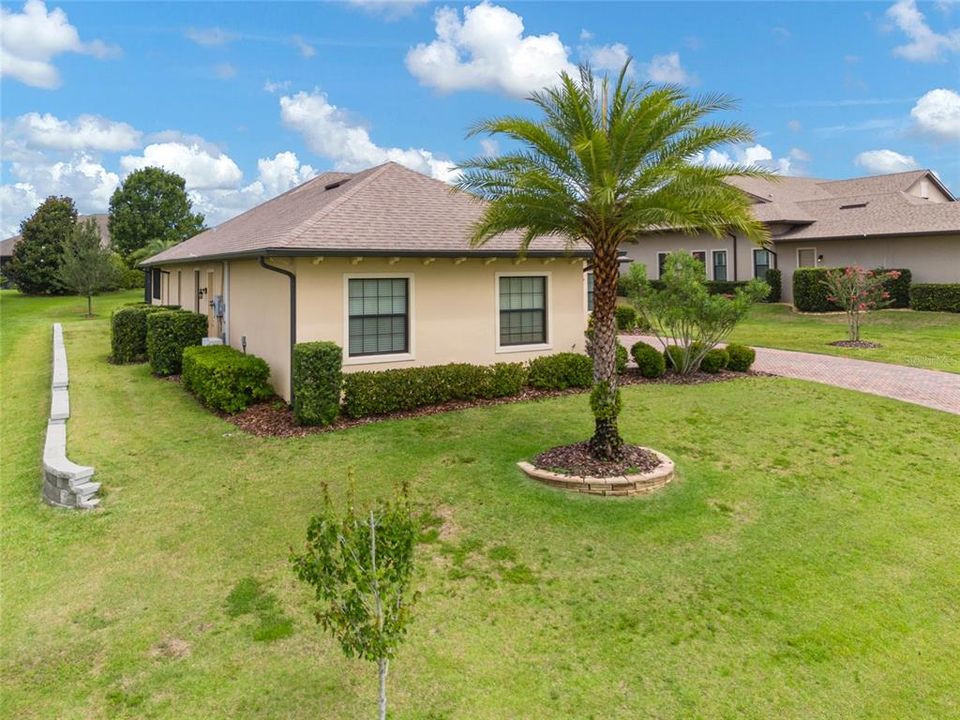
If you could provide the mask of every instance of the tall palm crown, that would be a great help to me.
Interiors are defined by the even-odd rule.
[[[522,251],[539,237],[553,235],[588,244],[593,250],[594,292],[594,388],[591,401],[597,428],[590,446],[597,457],[616,458],[622,455],[623,442],[616,427],[620,403],[615,370],[616,333],[614,324],[619,246],[626,242],[643,242],[643,233],[658,229],[709,233],[719,236],[732,232],[760,242],[767,237],[765,227],[751,216],[747,196],[724,180],[732,176],[768,176],[758,168],[733,165],[707,166],[700,161],[708,150],[719,145],[749,142],[753,134],[745,125],[733,122],[703,122],[709,114],[734,108],[734,102],[722,95],[691,97],[678,87],[634,83],[628,78],[629,61],[622,69],[608,99],[608,82],[597,83],[589,67],[581,67],[578,79],[563,72],[556,86],[534,93],[530,99],[544,115],[539,121],[512,115],[483,121],[473,127],[469,134],[503,135],[519,144],[519,148],[496,157],[478,157],[462,163],[458,186],[488,201],[485,213],[473,228],[472,242],[478,245],[506,231],[522,231]]]

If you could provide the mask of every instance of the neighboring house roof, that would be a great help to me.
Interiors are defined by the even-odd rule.
[[[108,226],[109,214],[92,214],[90,215],[78,215],[78,221],[93,219],[96,221],[100,234],[102,246],[109,247],[110,243],[110,236]],[[15,246],[21,241],[21,235],[17,234],[0,241],[0,257],[12,257]]]
[[[143,265],[261,255],[359,255],[516,256],[521,243],[521,233],[507,233],[492,239],[479,248],[472,248],[467,241],[472,227],[485,210],[481,200],[391,161],[357,173],[327,172],[207,231],[203,232],[144,261]],[[536,239],[526,253],[533,256],[554,256],[567,253],[587,257],[590,251],[584,244],[571,247],[560,237]]]
[[[729,182],[757,200],[751,209],[756,218],[767,224],[779,226],[773,235],[773,241],[960,233],[960,204],[943,184],[928,169],[907,172],[834,181],[810,178],[781,177],[771,180],[752,178],[730,178]],[[939,192],[940,200],[925,199],[912,192],[921,181],[930,182]]]

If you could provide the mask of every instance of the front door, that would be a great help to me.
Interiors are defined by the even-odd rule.
[[[798,267],[816,267],[816,248],[802,248],[797,250],[798,256]]]

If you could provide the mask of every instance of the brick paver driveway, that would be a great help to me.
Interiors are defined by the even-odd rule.
[[[915,368],[864,360],[802,352],[763,348],[756,348],[757,355],[754,369],[775,375],[817,382],[887,397],[960,415],[960,374]],[[623,335],[622,340],[626,348],[638,340],[643,340],[657,347],[661,346],[654,337]]]

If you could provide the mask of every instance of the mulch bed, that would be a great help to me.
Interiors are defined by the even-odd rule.
[[[533,463],[538,468],[573,476],[605,478],[650,472],[661,464],[660,460],[653,452],[638,446],[626,445],[624,449],[624,459],[617,461],[605,461],[592,458],[588,440],[568,445],[555,447],[536,456]]]
[[[276,399],[254,405],[239,413],[231,415],[217,412],[219,416],[246,432],[254,435],[268,437],[298,437],[362,426],[387,420],[421,417],[457,410],[581,394],[590,391],[581,389],[553,390],[540,390],[526,388],[518,395],[504,398],[457,401],[405,411],[356,419],[341,418],[329,426],[299,426],[294,423],[292,412],[281,399]],[[629,369],[620,378],[620,386],[652,384],[692,385],[726,381],[751,376],[767,376],[762,372],[737,373],[725,371],[717,374],[698,373],[686,376],[680,376],[670,373],[658,379],[645,379],[636,372]]]
[[[838,347],[853,348],[866,349],[881,348],[880,344],[864,341],[851,341],[847,340],[845,341],[836,341],[828,343],[829,345]]]

